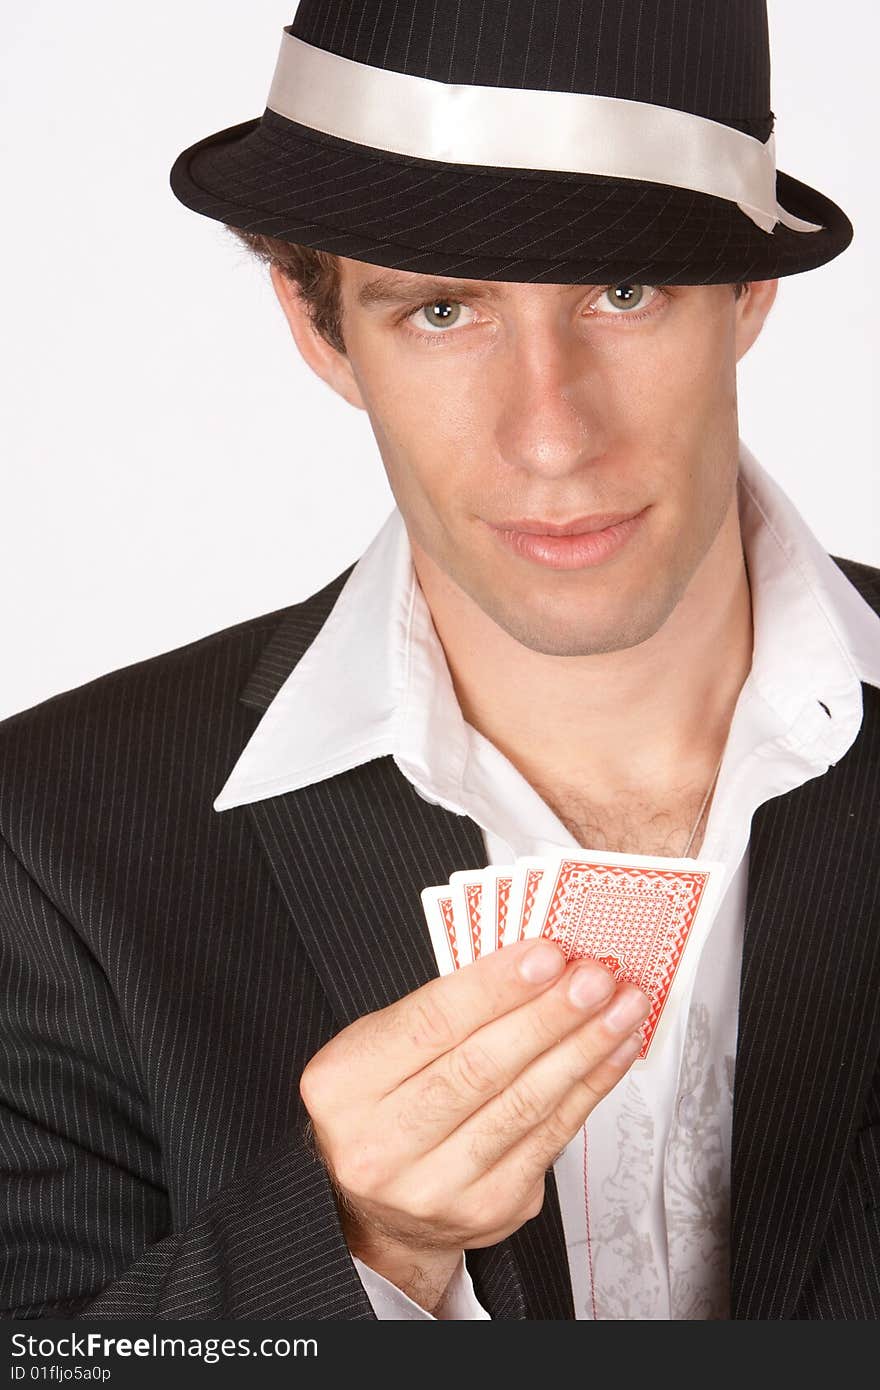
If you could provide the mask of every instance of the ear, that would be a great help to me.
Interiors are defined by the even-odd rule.
[[[779,283],[778,279],[761,281],[749,282],[746,289],[735,304],[736,324],[736,357],[737,363],[743,357],[758,337],[775,300]]]
[[[298,286],[273,264],[269,269],[273,287],[300,353],[310,368],[336,392],[356,408],[366,409],[347,355],[336,350],[314,326]]]

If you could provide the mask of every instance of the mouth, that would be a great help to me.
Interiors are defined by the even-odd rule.
[[[639,528],[647,511],[647,507],[635,513],[605,513],[575,518],[566,522],[552,522],[527,518],[499,523],[484,523],[504,546],[526,560],[554,569],[579,569],[598,565],[619,551]]]
[[[637,515],[637,512],[606,512],[575,518],[570,521],[558,523],[545,520],[520,519],[489,523],[494,529],[523,534],[554,536],[563,536],[593,533],[610,528]]]

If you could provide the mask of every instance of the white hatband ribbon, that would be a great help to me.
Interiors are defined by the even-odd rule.
[[[445,83],[362,64],[303,42],[285,30],[267,106],[281,117],[353,143],[408,156],[456,164],[592,174],[657,183],[709,194],[736,203],[764,232],[772,232],[778,222],[797,232],[817,232],[823,228],[791,215],[777,203],[775,137],[772,133],[766,143],[718,122],[673,108],[590,94]]]

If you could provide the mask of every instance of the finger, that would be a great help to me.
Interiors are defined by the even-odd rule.
[[[595,1105],[619,1079],[621,1058],[629,1065],[630,1036],[649,1014],[652,1005],[646,995],[629,983],[619,986],[610,1003],[560,1042],[533,1061],[501,1093],[478,1110],[455,1131],[443,1145],[444,1161],[457,1170],[487,1171],[531,1134],[547,1135],[548,1156],[568,1142],[567,1124],[570,1112],[577,1116],[579,1103]]]
[[[473,1113],[507,1088],[535,1058],[553,1047],[609,1001],[616,988],[612,975],[595,961],[585,960],[569,966],[552,987],[479,1029],[405,1082],[394,1092],[396,1128],[418,1135],[423,1146],[429,1148],[440,1142]]]
[[[547,1170],[579,1132],[596,1106],[627,1074],[640,1051],[643,1040],[639,1032],[618,1041],[618,1046],[601,1061],[590,1075],[580,1078],[545,1121],[510,1148],[471,1190],[470,1201],[487,1210],[519,1212],[543,1180]],[[492,1239],[500,1239],[522,1223],[514,1218],[514,1224]]]
[[[492,953],[450,975],[434,979],[394,1004],[356,1020],[324,1048],[324,1060],[347,1086],[350,1082],[349,1065],[365,1073],[364,1060],[369,1057],[369,1096],[379,1099],[491,1020],[511,1011],[546,990],[565,968],[565,959],[559,947],[547,940],[519,942]]]

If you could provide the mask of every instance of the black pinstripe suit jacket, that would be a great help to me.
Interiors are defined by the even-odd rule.
[[[2,1301],[7,1317],[75,1316],[369,1319],[374,1316],[346,1249],[326,1175],[305,1146],[297,1080],[307,1059],[346,1023],[420,985],[437,972],[417,908],[420,887],[486,861],[482,833],[473,822],[422,800],[388,756],[308,788],[217,815],[211,803],[275,692],[324,622],[348,572],[303,603],[232,628],[57,697],[0,724],[0,936],[4,1005],[0,1040]],[[741,1319],[880,1317],[880,923],[877,863],[880,822],[880,691],[866,684],[864,725],[851,749],[829,772],[762,806],[753,818],[734,1107],[731,1256],[733,1316]],[[467,1256],[479,1296],[495,1319],[573,1317],[566,1253],[552,1170],[543,1211],[510,1239]],[[838,560],[848,577],[880,612],[880,570]]]

